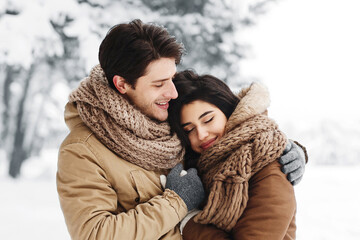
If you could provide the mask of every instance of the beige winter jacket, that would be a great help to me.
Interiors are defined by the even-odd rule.
[[[84,124],[78,114],[76,107],[68,102],[65,112],[65,120],[70,130],[69,134],[62,144],[59,151],[57,179],[57,185],[60,202],[67,226],[72,239],[99,239],[103,240],[120,239],[182,239],[178,226],[179,221],[187,214],[187,207],[181,198],[171,190],[163,190],[160,183],[159,176],[163,172],[148,171],[120,158],[102,144]]]

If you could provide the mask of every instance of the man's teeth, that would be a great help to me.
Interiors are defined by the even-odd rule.
[[[166,105],[168,103],[166,102],[164,103],[156,103],[159,105]]]

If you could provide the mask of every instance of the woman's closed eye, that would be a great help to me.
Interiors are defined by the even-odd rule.
[[[195,128],[196,127],[191,127],[193,128],[188,128],[184,129],[186,128],[183,129],[184,131],[187,135],[191,133]],[[206,124],[211,122],[214,118],[214,116],[213,116],[211,117],[210,117],[206,119],[205,119],[203,123]]]
[[[192,129],[183,129],[184,131],[187,135],[191,133],[189,132],[192,132],[194,128],[190,128]]]
[[[208,123],[212,121],[214,117],[213,116],[211,117],[210,118],[205,120],[204,123]]]

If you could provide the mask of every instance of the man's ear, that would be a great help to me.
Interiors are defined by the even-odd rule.
[[[116,88],[121,94],[125,94],[127,91],[127,85],[124,78],[118,75],[115,75],[113,78],[113,82]]]

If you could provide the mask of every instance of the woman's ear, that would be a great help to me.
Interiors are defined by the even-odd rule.
[[[118,75],[116,75],[113,77],[113,81],[114,85],[118,91],[122,94],[125,94],[127,91],[126,83],[124,78]]]

